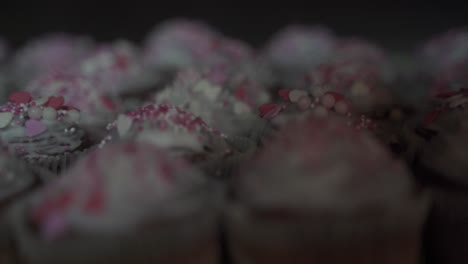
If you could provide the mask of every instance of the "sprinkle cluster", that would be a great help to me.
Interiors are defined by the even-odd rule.
[[[182,108],[165,104],[150,104],[140,108],[129,112],[125,115],[120,115],[118,119],[113,122],[108,124],[106,128],[108,131],[117,130],[119,137],[123,138],[132,131],[137,133],[145,130],[145,129],[165,131],[184,132],[195,135],[198,140],[203,141],[203,137],[204,133],[214,135],[223,136],[219,131],[215,130],[209,126],[200,118],[187,111],[183,110]],[[108,134],[98,146],[102,148],[108,141],[112,140],[112,136]]]
[[[343,117],[346,117],[348,126],[351,126],[358,130],[365,129],[375,129],[376,125],[372,120],[364,115],[361,115],[357,117],[354,117],[351,102],[341,94],[336,92],[327,92],[317,97],[312,96],[303,90],[294,90],[282,89],[278,91],[280,96],[283,100],[283,102],[279,104],[271,103],[264,104],[259,108],[260,116],[266,119],[273,119],[286,109],[288,107],[294,106],[300,112],[310,111],[314,116],[322,118],[329,116],[331,113],[335,113]]]
[[[78,123],[80,119],[80,112],[76,109],[68,106],[64,104],[64,98],[61,96],[52,96],[33,100],[29,92],[22,91],[9,94],[9,103],[0,107],[0,128],[4,129],[8,127],[23,126],[25,127],[25,134],[29,137],[34,137],[47,131],[47,125],[43,122],[65,121],[71,123]]]

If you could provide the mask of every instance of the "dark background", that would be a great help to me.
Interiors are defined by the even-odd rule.
[[[19,46],[27,40],[46,32],[63,31],[88,34],[99,40],[111,40],[121,36],[139,42],[155,24],[165,19],[177,16],[184,16],[204,20],[231,36],[244,39],[258,47],[278,28],[292,22],[298,23],[321,24],[329,26],[341,35],[353,35],[365,37],[389,49],[403,51],[410,51],[420,42],[435,33],[439,33],[450,28],[468,25],[468,9],[464,3],[446,1],[438,3],[416,2],[375,1],[366,3],[361,3],[354,1],[313,1],[303,2],[287,1],[264,3],[230,1],[196,2],[176,1],[172,0],[144,2],[133,1],[111,2],[92,2],[57,0],[40,1],[32,3],[17,1],[0,0],[0,34],[9,39],[14,46]]]

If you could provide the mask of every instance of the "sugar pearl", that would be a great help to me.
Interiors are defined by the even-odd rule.
[[[304,96],[300,97],[297,103],[299,108],[299,109],[304,111],[310,108],[311,103],[311,99],[307,96]]]
[[[335,98],[330,94],[326,94],[321,97],[321,102],[323,106],[329,109],[333,108],[333,107],[335,104]]]
[[[38,120],[41,119],[42,115],[42,109],[38,107],[34,107],[36,106],[29,108],[28,113],[28,115],[30,119],[34,119]]]
[[[68,111],[68,117],[67,119],[71,122],[75,122],[75,123],[79,121],[80,117],[80,113],[76,110],[73,109]]]
[[[319,106],[315,108],[314,111],[315,116],[320,118],[324,118],[328,116],[328,111],[325,107],[321,106]]]
[[[343,100],[338,102],[337,102],[334,107],[334,108],[336,112],[341,114],[345,114],[347,113],[349,109],[348,108],[348,104],[344,101]]]
[[[56,110],[54,108],[50,107],[46,107],[43,109],[42,116],[45,120],[56,120],[57,114]]]

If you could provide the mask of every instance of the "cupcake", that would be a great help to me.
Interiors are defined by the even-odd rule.
[[[468,243],[468,228],[466,224],[468,219],[468,166],[468,159],[466,155],[466,145],[468,138],[467,128],[466,126],[455,132],[446,132],[440,133],[432,138],[429,142],[425,144],[418,161],[419,179],[433,191],[433,204],[428,222],[426,226],[425,242],[426,246],[425,251],[427,259],[434,264],[455,264],[468,262],[468,254],[465,247]]]
[[[7,225],[4,214],[8,207],[21,197],[30,191],[36,182],[36,178],[33,172],[24,164],[18,160],[4,152],[0,152],[0,157],[0,235],[0,263],[10,264],[11,263],[15,263],[15,253],[12,247],[10,230]]]
[[[455,91],[464,88],[468,85],[468,80],[467,76],[468,70],[468,28],[456,28],[433,37],[424,44],[419,51],[419,59],[421,70],[431,84],[430,89],[433,94],[435,93]]]
[[[243,63],[235,66],[221,65],[217,65],[207,68],[202,71],[202,75],[206,77],[211,82],[222,87],[222,88],[227,90],[239,100],[245,103],[252,108],[257,108],[262,104],[268,102],[270,98],[270,94],[267,89],[267,85],[263,82],[262,77],[257,75],[261,74],[256,69],[257,65],[254,60],[249,62]]]
[[[92,40],[82,36],[75,36],[62,33],[45,35],[31,41],[17,51],[13,58],[12,66],[15,79],[19,87],[22,87],[32,80],[40,75],[56,70],[62,70],[73,66],[77,63],[92,51],[93,44]]]
[[[465,119],[467,111],[466,107],[468,103],[468,91],[464,89],[460,89],[462,90],[438,94],[431,102],[431,110],[427,113],[422,121],[421,128],[423,129],[432,135],[442,133],[449,132],[449,133],[458,131],[466,122]]]
[[[141,54],[137,47],[128,41],[120,40],[112,43],[101,45],[90,55],[83,59],[76,69],[77,72],[85,77],[94,79],[99,85],[101,92],[116,95],[127,95],[125,96],[143,94],[154,89],[153,85],[157,85],[158,79],[146,73],[141,60]]]
[[[276,136],[274,141],[264,147],[256,157],[244,165],[235,182],[232,201],[226,215],[231,253],[235,263],[360,263],[405,263],[420,264],[421,231],[426,209],[426,197],[416,189],[408,172],[402,164],[394,160],[373,138],[362,132],[357,131],[336,120],[323,120],[309,119],[305,121],[291,123]]]
[[[3,147],[15,155],[26,161],[31,165],[51,170],[53,172],[57,172],[67,167],[81,152],[90,147],[86,132],[78,125],[81,115],[79,110],[70,107],[64,103],[64,98],[60,96],[54,96],[38,98],[33,98],[28,92],[22,91],[10,94],[8,103],[4,105],[0,106],[0,141]]]
[[[134,141],[154,145],[162,149],[168,150],[168,153],[176,157],[182,157],[196,166],[208,170],[206,171],[216,177],[221,171],[221,165],[224,159],[234,155],[233,151],[225,140],[226,136],[207,125],[202,119],[179,107],[163,104],[149,104],[131,111],[124,115],[122,114],[113,122],[109,123],[107,127],[108,133],[98,146],[103,149],[109,142],[124,141]]]
[[[218,189],[204,178],[202,174],[181,160],[173,158],[157,148],[146,144],[122,143],[110,145],[105,148],[95,150],[81,160],[64,176],[18,204],[11,210],[9,215],[20,258],[27,263],[157,263],[217,263],[218,249],[216,239],[217,206],[220,199]]]
[[[330,61],[311,71],[306,76],[306,90],[310,91],[314,94],[320,94],[327,91],[339,92],[352,99],[356,107],[362,112],[371,112],[376,106],[387,104],[390,100],[390,94],[385,85],[390,82],[391,78],[390,64],[383,51],[369,43],[363,41],[351,39],[341,41]]]
[[[323,119],[333,118],[339,119],[345,124],[357,130],[374,130],[376,126],[375,122],[371,119],[364,115],[360,115],[355,112],[352,102],[340,93],[332,92],[326,92],[318,96],[314,96],[306,91],[297,89],[280,89],[278,93],[281,99],[279,103],[268,103],[264,104],[259,107],[259,114],[262,119],[255,127],[252,134],[253,139],[261,144],[268,142],[276,133],[279,130],[293,120],[303,120],[312,117]]]
[[[156,103],[166,103],[183,108],[202,118],[208,124],[212,127],[230,136],[247,136],[257,120],[253,108],[243,101],[236,98],[228,89],[216,84],[197,70],[191,69],[180,72],[173,83],[159,92],[155,94],[154,99]]]
[[[264,55],[267,61],[270,65],[274,73],[278,83],[283,86],[297,87],[303,85],[303,78],[305,74],[331,59],[336,45],[336,40],[332,33],[328,29],[320,27],[309,27],[301,25],[289,25],[273,35],[264,51]]]
[[[72,72],[64,71],[56,71],[39,77],[30,83],[26,89],[35,96],[46,97],[53,95],[63,96],[64,104],[74,108],[80,109],[81,113],[80,117],[82,126],[86,128],[95,138],[101,138],[105,130],[105,126],[116,117],[118,112],[122,110],[123,107],[120,100],[107,92],[103,85],[99,80]]]
[[[157,72],[173,72],[176,70],[183,69],[201,63],[207,62],[212,55],[215,43],[219,36],[218,32],[201,22],[182,19],[173,19],[164,22],[156,26],[149,34],[146,39],[144,44],[143,55],[145,66],[152,69]]]

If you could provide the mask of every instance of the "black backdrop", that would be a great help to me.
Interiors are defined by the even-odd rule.
[[[43,33],[53,31],[65,31],[89,34],[99,40],[110,40],[120,37],[128,38],[134,41],[141,41],[146,33],[159,21],[176,16],[186,16],[207,21],[231,36],[242,38],[257,46],[264,42],[276,29],[290,22],[322,24],[332,27],[339,35],[354,35],[366,37],[388,48],[395,50],[410,50],[423,39],[452,27],[468,25],[468,9],[465,4],[446,1],[435,3],[408,1],[410,3],[393,1],[374,1],[366,3],[359,3],[355,1],[340,1],[330,0],[299,2],[285,0],[281,1],[261,3],[232,1],[194,2],[168,0],[140,2],[136,1],[123,1],[119,2],[50,0],[31,3],[20,1],[0,0],[0,34],[10,39],[14,46],[20,45],[29,39]]]

